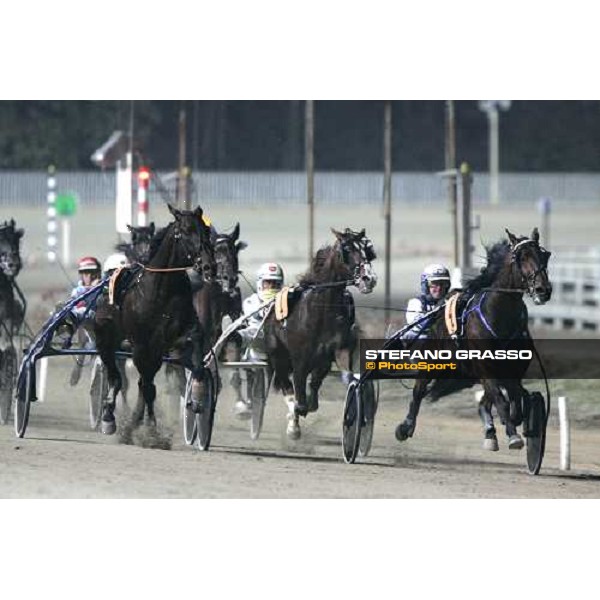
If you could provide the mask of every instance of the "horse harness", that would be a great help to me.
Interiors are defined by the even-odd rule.
[[[535,280],[538,275],[543,274],[547,274],[547,268],[548,260],[551,253],[541,246],[535,240],[529,239],[525,239],[514,245],[511,249],[511,263],[515,264],[519,270],[524,286],[525,286],[523,290],[513,290],[516,291],[527,291],[528,294],[532,295],[534,290]],[[541,255],[541,266],[528,275],[524,275],[521,270],[521,263],[517,250],[522,247],[530,244],[534,244],[539,248]]]

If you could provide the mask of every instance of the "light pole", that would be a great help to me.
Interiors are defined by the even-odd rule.
[[[499,204],[499,110],[507,111],[511,105],[511,100],[483,100],[479,102],[479,108],[487,114],[489,126],[489,166],[490,188],[490,204]]]

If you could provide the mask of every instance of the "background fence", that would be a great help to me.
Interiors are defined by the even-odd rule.
[[[548,326],[558,330],[600,331],[600,246],[594,247],[583,247],[563,248],[554,252],[549,264],[548,272],[553,286],[552,300],[544,306],[529,305],[529,317],[534,326]]]
[[[226,202],[239,205],[304,203],[306,199],[306,176],[304,172],[194,172],[194,198],[198,201]],[[600,203],[600,174],[554,174],[550,173],[518,174],[504,173],[500,179],[500,195],[503,203],[524,203],[536,201],[541,197],[549,197],[556,203]],[[315,201],[324,204],[381,203],[383,196],[383,174],[372,172],[316,172],[315,177]],[[447,202],[446,182],[435,173],[412,173],[396,172],[392,178],[392,199],[395,203],[420,204],[434,204]],[[115,171],[99,172],[62,172],[57,172],[57,190],[75,192],[83,204],[110,205],[115,201]],[[0,206],[27,205],[46,205],[46,172],[0,171]],[[473,204],[489,202],[489,176],[483,173],[474,173],[473,192]],[[174,174],[158,173],[170,191],[174,189]],[[160,197],[155,185],[150,188],[150,202],[156,202]]]

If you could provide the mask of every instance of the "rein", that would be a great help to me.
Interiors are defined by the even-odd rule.
[[[524,288],[497,288],[490,287],[486,288],[482,288],[477,291],[493,292],[512,293],[521,294],[526,292],[528,291]]]
[[[194,265],[184,267],[162,268],[149,267],[144,265],[141,265],[143,269],[152,272],[160,273],[179,272],[186,271],[190,269],[194,268]]]

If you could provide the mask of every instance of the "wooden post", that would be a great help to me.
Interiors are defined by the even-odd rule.
[[[385,323],[386,329],[390,322],[391,290],[391,181],[392,159],[392,110],[391,101],[387,100],[384,104],[384,209],[385,231]]]
[[[449,208],[451,213],[453,233],[453,260],[455,268],[459,263],[459,238],[457,208],[457,179],[455,171],[456,169],[456,149],[455,122],[454,101],[446,100],[445,139],[445,171],[447,175],[447,179],[449,203]]]
[[[460,242],[459,265],[462,271],[463,278],[466,271],[471,267],[471,185],[472,180],[470,167],[467,162],[463,162],[460,169],[462,184],[460,208]]]
[[[191,206],[188,190],[188,178],[189,174],[186,165],[186,111],[184,101],[182,101],[180,107],[178,124],[179,146],[179,156],[177,186],[177,196],[179,209],[190,210]]]
[[[307,180],[308,225],[308,254],[309,266],[311,263],[314,251],[314,101],[307,99],[305,107],[305,157]]]

